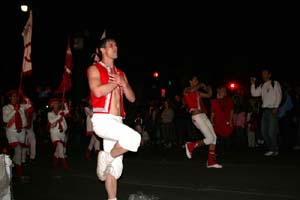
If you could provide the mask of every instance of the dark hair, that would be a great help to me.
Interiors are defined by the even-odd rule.
[[[201,80],[200,79],[199,75],[191,75],[190,80],[193,80],[191,79],[196,78],[197,80]]]
[[[272,74],[272,70],[270,66],[262,66],[261,69],[261,71],[268,71],[268,73]]]
[[[115,42],[117,41],[113,38],[104,38],[100,40],[97,46],[97,48],[104,48],[105,47],[107,42],[114,41]]]

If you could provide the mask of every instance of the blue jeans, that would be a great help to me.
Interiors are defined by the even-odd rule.
[[[278,132],[279,134],[278,120],[277,116],[272,114],[272,109],[264,109],[263,114],[262,112],[261,131],[262,135],[266,143],[267,147],[269,151],[278,151]]]

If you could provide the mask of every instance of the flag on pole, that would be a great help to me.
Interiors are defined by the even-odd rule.
[[[69,37],[67,47],[65,60],[65,64],[64,69],[62,82],[60,84],[58,88],[54,93],[56,94],[60,93],[64,93],[63,94],[71,89],[72,85],[71,75],[73,67],[72,56],[71,48],[70,43],[70,39]]]
[[[30,9],[28,21],[27,22],[22,33],[23,38],[24,42],[24,50],[23,61],[22,70],[23,74],[27,75],[32,73],[32,69],[31,54],[31,48],[32,30],[32,12]]]
[[[100,61],[98,48],[96,48],[96,50],[94,54],[94,63],[98,63]],[[103,31],[105,32],[103,32],[101,37],[100,40],[104,39],[105,37],[106,39],[106,30]]]

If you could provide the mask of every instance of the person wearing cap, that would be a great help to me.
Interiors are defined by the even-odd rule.
[[[66,144],[66,132],[68,127],[67,124],[65,117],[68,113],[69,115],[69,110],[67,104],[65,103],[62,104],[60,99],[58,98],[53,98],[49,100],[48,104],[50,108],[50,110],[48,113],[48,121],[50,129],[50,137],[52,142],[54,146],[53,167],[55,170],[58,166],[58,163],[60,159],[63,169],[67,171],[69,170],[69,166],[66,160],[65,152]]]
[[[117,200],[117,181],[120,177],[123,169],[123,165],[122,161],[124,153],[129,151],[133,152],[137,152],[141,141],[141,137],[139,133],[123,123],[123,119],[125,116],[125,111],[123,103],[123,95],[131,103],[135,102],[135,95],[130,85],[124,72],[115,66],[114,61],[118,55],[118,48],[115,39],[109,38],[102,38],[98,47],[99,51],[101,54],[101,61],[88,67],[87,74],[90,91],[90,95],[92,103],[93,114],[92,119],[93,129],[96,134],[103,139],[103,147],[104,151],[100,151],[98,155],[97,170],[96,170],[98,177],[101,181],[105,181],[105,185],[109,200]]]
[[[9,144],[10,148],[14,149],[14,154],[13,159],[16,175],[16,176],[21,178],[23,177],[22,156],[23,147],[25,146],[25,128],[27,125],[26,110],[31,108],[32,104],[30,100],[26,97],[16,90],[11,90],[6,93],[9,99],[9,103],[3,107],[2,111],[3,117],[3,121],[5,124],[6,130],[6,134]],[[22,100],[22,103],[19,101]]]

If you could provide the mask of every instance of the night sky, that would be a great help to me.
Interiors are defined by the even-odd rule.
[[[152,73],[157,70],[160,74],[160,79],[163,83],[170,79],[176,85],[183,84],[192,73],[199,74],[203,80],[211,84],[228,80],[235,80],[248,82],[250,76],[259,76],[259,68],[264,65],[271,66],[277,78],[284,80],[289,79],[296,81],[298,76],[295,71],[299,64],[299,41],[296,21],[297,17],[292,7],[286,8],[277,5],[267,6],[251,4],[245,5],[213,5],[179,4],[171,3],[166,6],[152,2],[151,3],[120,5],[113,2],[109,5],[102,2],[87,1],[65,5],[54,5],[50,7],[43,1],[37,1],[32,4],[33,14],[32,56],[33,64],[33,75],[25,80],[31,84],[50,84],[56,87],[61,80],[64,63],[65,50],[68,36],[75,37],[79,35],[85,37],[85,46],[83,51],[73,51],[73,55],[76,62],[78,81],[86,83],[82,75],[90,62],[89,56],[92,52],[97,41],[105,28],[108,35],[116,38],[119,46],[119,57],[116,62],[119,67],[124,70],[133,85],[152,84]],[[6,75],[1,80],[1,92],[18,84],[22,62],[23,44],[21,33],[27,19],[28,14],[20,11],[16,2],[7,7],[10,11],[3,25],[7,28],[4,34],[4,44],[5,54],[1,68],[1,73]]]

